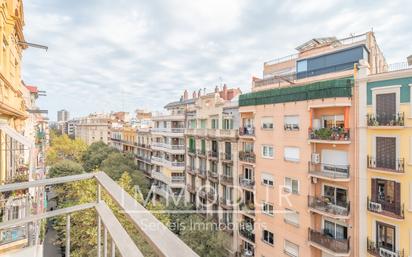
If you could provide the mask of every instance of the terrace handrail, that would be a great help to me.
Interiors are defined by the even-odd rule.
[[[199,257],[196,253],[154,216],[134,199],[104,172],[97,172],[70,176],[53,178],[4,185],[0,185],[0,192],[14,191],[34,187],[60,184],[90,179],[96,179],[98,185],[97,196],[97,202],[88,203],[60,209],[26,217],[22,219],[12,220],[0,223],[0,229],[11,227],[59,215],[68,215],[74,212],[92,208],[96,209],[105,227],[110,234],[118,249],[122,256],[134,256],[139,257],[143,256],[142,254],[106,204],[100,200],[101,188],[105,189],[105,191],[119,206],[130,219],[159,256],[176,257],[184,256],[193,257]]]

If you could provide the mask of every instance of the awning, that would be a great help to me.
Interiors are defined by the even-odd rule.
[[[6,134],[20,143],[28,147],[32,147],[34,146],[34,142],[31,141],[31,140],[17,132],[15,129],[11,128],[8,124],[2,123],[0,123],[0,130],[1,130]]]

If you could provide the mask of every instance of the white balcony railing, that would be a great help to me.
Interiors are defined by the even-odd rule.
[[[101,199],[102,189],[118,206],[122,212],[126,213],[129,219],[136,227],[146,240],[150,247],[156,250],[159,256],[163,256],[178,257],[182,256],[199,257],[192,249],[190,249],[187,245],[124,190],[114,181],[103,172],[96,172],[64,177],[55,178],[3,185],[0,186],[0,193],[18,191],[30,188],[67,183],[84,180],[95,179],[97,183],[97,196],[96,201],[32,215],[21,219],[6,221],[0,223],[0,230],[5,230],[16,227],[26,225],[33,222],[47,218],[58,216],[65,215],[67,220],[66,229],[66,235],[70,235],[70,217],[72,213],[88,209],[95,209],[97,214],[97,248],[98,256],[107,255],[107,249],[110,244],[116,249],[120,256],[129,257],[143,257],[143,255],[128,233],[123,227],[107,204]],[[66,237],[66,256],[70,256],[70,236]],[[111,243],[108,242],[110,237]],[[102,232],[105,231],[104,236]]]
[[[175,133],[180,134],[185,132],[185,128],[152,128],[151,130],[152,132],[165,133]]]
[[[163,148],[163,149],[172,150],[184,150],[185,148],[185,146],[183,145],[177,145],[165,143],[157,142],[153,142],[152,145],[152,147]]]

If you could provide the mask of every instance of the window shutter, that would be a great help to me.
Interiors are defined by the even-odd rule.
[[[371,182],[371,190],[372,188],[371,197],[372,199],[371,200],[375,202],[377,201],[377,179],[372,179]]]
[[[399,183],[395,183],[395,190],[394,188],[395,194],[395,201],[396,211],[398,215],[401,215],[401,209],[402,209],[401,204],[401,194],[400,190],[401,184]],[[399,206],[400,208],[398,208]]]

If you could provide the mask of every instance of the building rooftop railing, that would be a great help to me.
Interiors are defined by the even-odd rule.
[[[79,174],[78,175],[46,179],[20,183],[8,184],[0,186],[0,193],[22,190],[30,188],[61,184],[91,179],[95,179],[97,183],[96,193],[97,197],[95,202],[86,203],[33,215],[29,215],[25,218],[0,222],[0,230],[6,230],[14,227],[23,226],[29,223],[52,217],[63,215],[67,216],[66,235],[70,235],[70,214],[75,212],[94,208],[98,214],[97,247],[100,257],[103,250],[105,255],[107,254],[106,249],[109,244],[107,239],[106,232],[109,234],[112,241],[111,245],[115,246],[121,256],[133,257],[131,256],[144,257],[127,232],[122,226],[112,211],[101,198],[101,193],[102,189],[108,194],[126,215],[144,237],[147,242],[159,256],[168,256],[173,257],[188,256],[197,257],[197,254],[163,224],[126,192],[114,181],[103,172]],[[66,256],[70,256],[70,236],[66,237]],[[104,236],[102,236],[102,229],[105,231]]]

